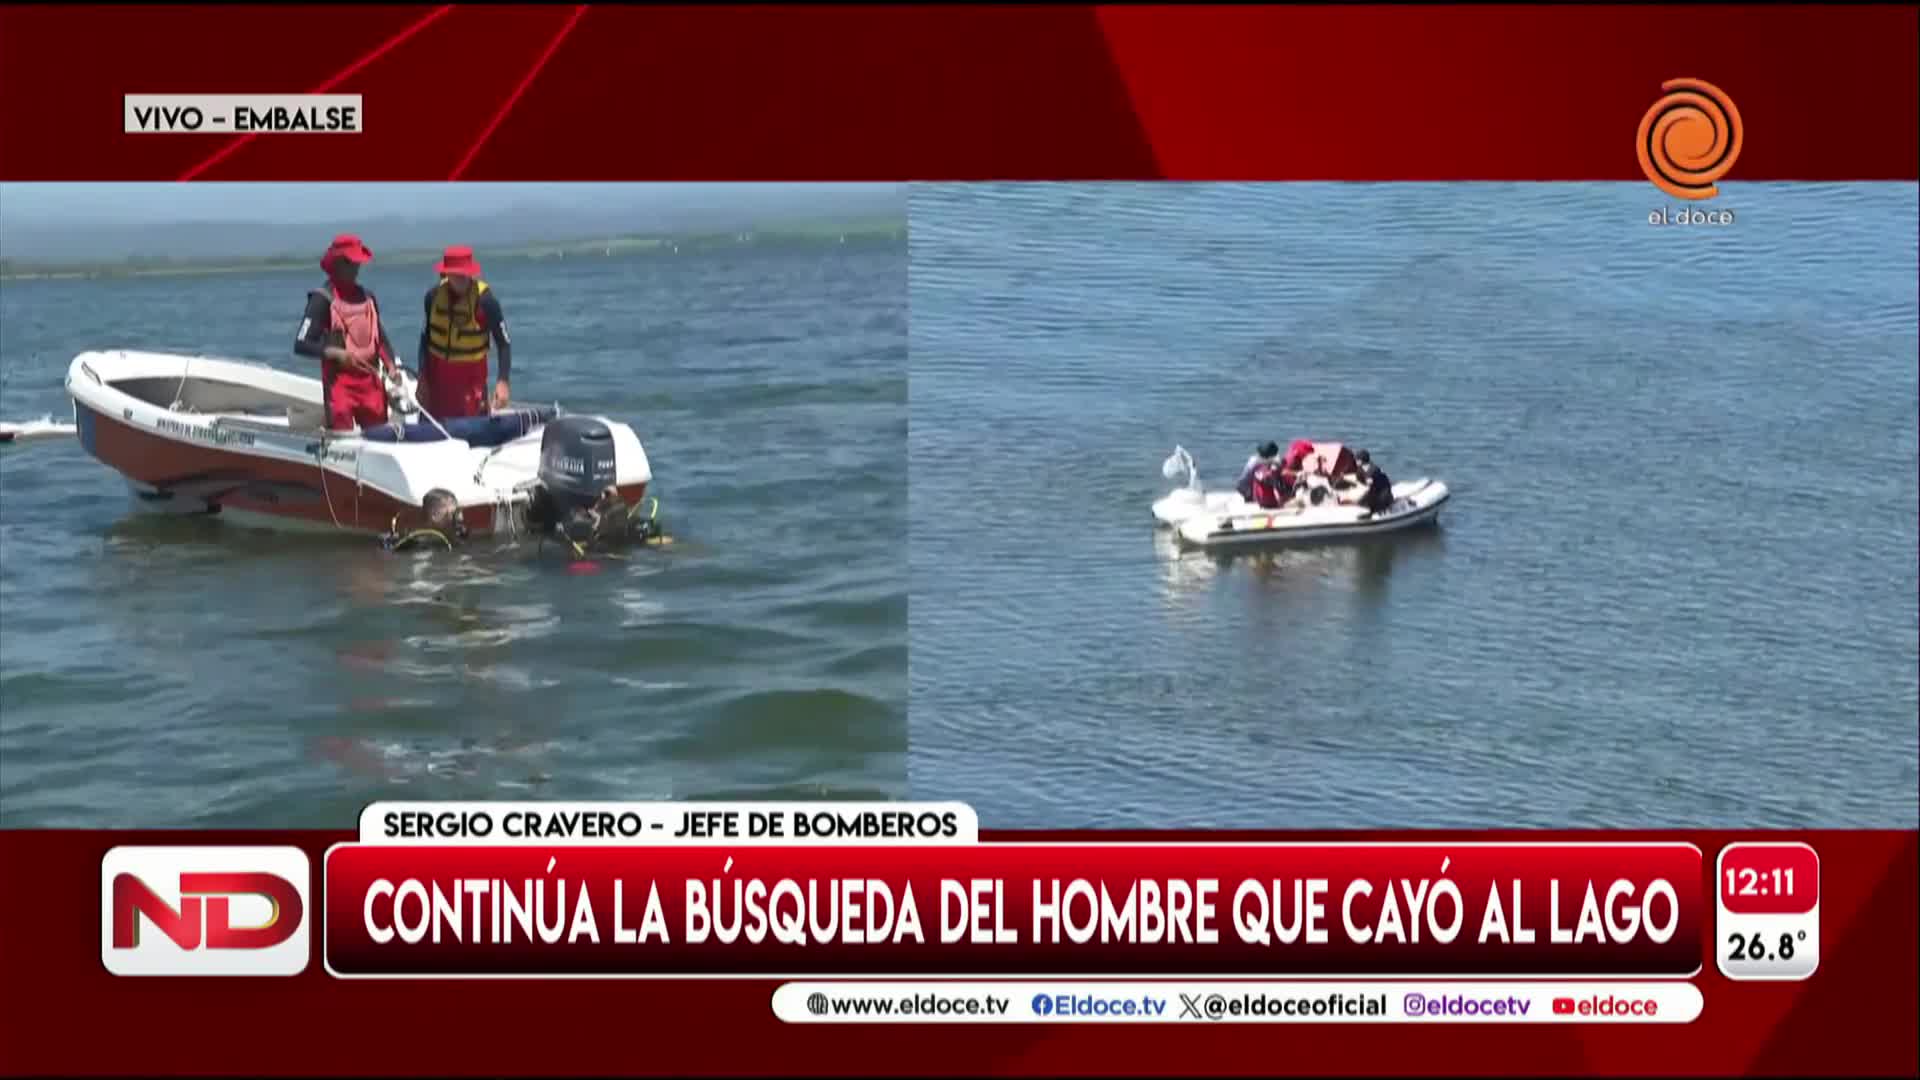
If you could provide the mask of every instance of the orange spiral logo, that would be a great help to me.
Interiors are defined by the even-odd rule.
[[[1637,140],[1638,156],[1645,175],[1654,185],[1673,197],[1691,200],[1711,199],[1719,193],[1716,183],[1732,169],[1742,149],[1743,127],[1739,112],[1728,96],[1714,86],[1698,79],[1675,79],[1662,84],[1665,95],[1650,108],[1640,123]]]

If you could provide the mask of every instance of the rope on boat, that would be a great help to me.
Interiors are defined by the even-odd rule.
[[[323,432],[320,442],[320,449],[316,459],[316,465],[319,470],[324,499],[328,508],[330,517],[336,529],[344,529],[339,520],[331,498],[331,494],[327,484],[328,472],[325,466],[326,445],[329,440]]]
[[[189,355],[183,359],[183,368],[181,377],[176,389],[175,395],[169,407],[169,411],[179,412],[183,403],[184,388],[188,380],[193,357]]]

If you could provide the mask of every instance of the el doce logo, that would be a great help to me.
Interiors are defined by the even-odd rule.
[[[1730,98],[1715,86],[1697,79],[1673,79],[1662,84],[1663,96],[1647,111],[1638,128],[1637,154],[1646,177],[1662,191],[1678,199],[1705,200],[1719,195],[1717,184],[1734,166],[1742,149],[1743,127],[1740,115]]]
[[[303,849],[285,847],[117,847],[102,859],[102,961],[113,975],[179,975],[296,976],[308,966],[311,949],[309,910],[310,863]]]

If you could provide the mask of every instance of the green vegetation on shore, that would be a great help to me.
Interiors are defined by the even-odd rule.
[[[551,259],[649,255],[669,256],[744,250],[797,250],[830,247],[886,248],[905,244],[908,223],[901,217],[833,221],[805,222],[745,228],[736,232],[656,233],[573,239],[480,251],[482,260]],[[0,281],[44,279],[86,279],[245,273],[314,268],[318,252],[257,257],[218,257],[171,259],[165,256],[137,255],[115,262],[0,259]],[[376,236],[367,236],[380,265],[403,266],[433,265],[440,257],[440,250],[381,252]]]

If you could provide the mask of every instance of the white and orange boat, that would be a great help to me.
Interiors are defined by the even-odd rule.
[[[74,434],[87,452],[125,477],[143,509],[204,514],[270,527],[378,534],[422,523],[422,503],[429,490],[446,490],[458,500],[467,529],[476,536],[517,530],[533,492],[542,487],[588,498],[611,485],[631,507],[644,500],[652,477],[646,452],[631,426],[602,417],[561,415],[558,406],[514,407],[485,416],[441,421],[420,414],[407,380],[388,385],[395,423],[352,432],[326,431],[321,380],[254,362],[144,351],[94,351],[73,359],[64,385],[74,407]]]

